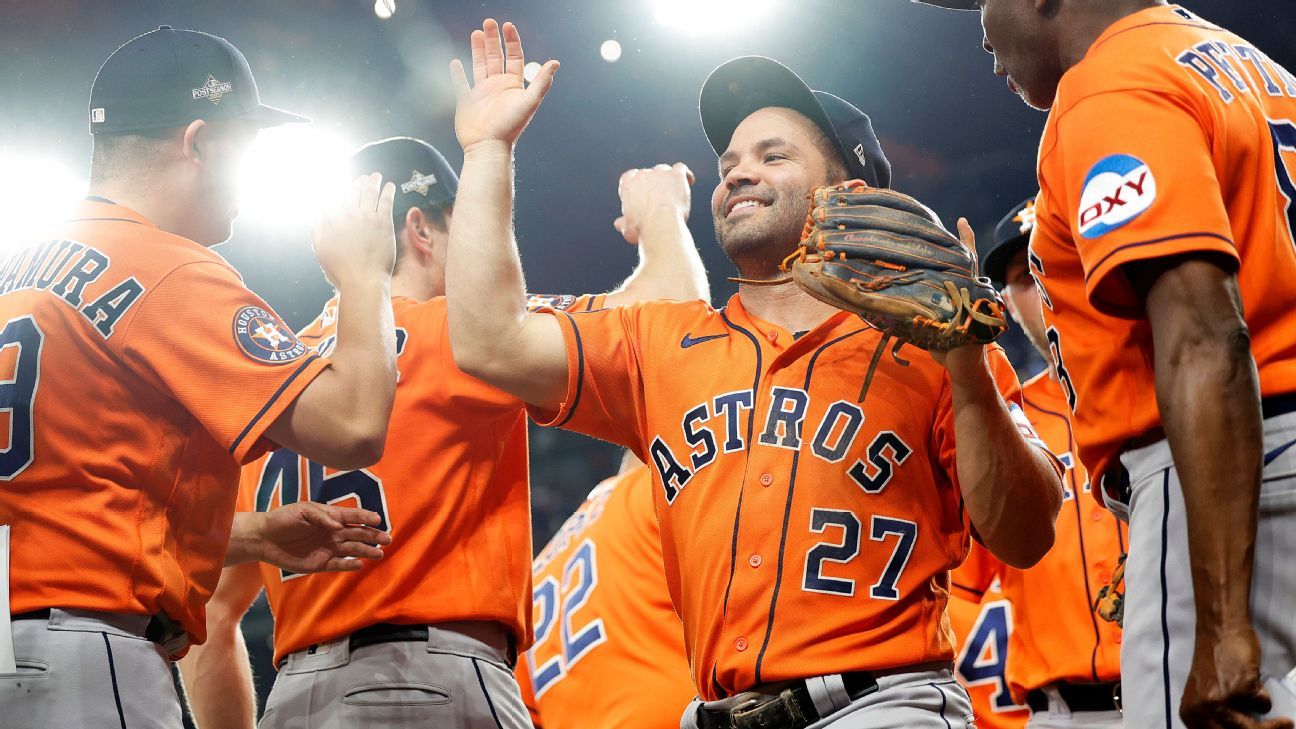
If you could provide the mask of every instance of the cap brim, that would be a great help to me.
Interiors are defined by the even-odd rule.
[[[925,4],[952,10],[975,11],[979,11],[977,0],[910,0],[917,4]]]
[[[240,117],[256,122],[260,128],[272,127],[288,123],[307,123],[311,121],[309,118],[274,107],[262,104]]]
[[[792,109],[804,115],[835,139],[834,128],[828,116],[810,88],[793,71],[772,59],[759,56],[746,56],[729,61],[714,70],[704,83],[699,100],[699,111],[706,136],[717,155],[723,154],[728,147],[735,129],[753,112],[766,107],[783,107]]]
[[[1006,270],[1009,262],[1018,252],[1027,248],[1030,238],[1029,233],[1001,242],[980,257],[980,265],[981,273],[989,278],[998,287],[1002,288],[1006,283]]]

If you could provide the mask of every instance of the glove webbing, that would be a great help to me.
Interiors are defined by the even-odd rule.
[[[1113,622],[1119,625],[1123,625],[1124,594],[1119,588],[1123,580],[1127,555],[1122,553],[1118,560],[1118,564],[1108,584],[1103,586],[1100,590],[1093,609],[1099,617],[1108,622]]]

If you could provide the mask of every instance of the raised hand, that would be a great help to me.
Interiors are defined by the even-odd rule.
[[[482,143],[501,142],[511,146],[515,143],[533,116],[551,85],[559,64],[552,60],[546,62],[530,84],[525,83],[523,73],[525,59],[518,29],[511,23],[504,23],[501,43],[500,27],[494,19],[485,19],[481,30],[471,33],[473,81],[470,86],[462,63],[456,58],[451,64],[451,76],[457,99],[455,126],[458,139],[465,152]]]
[[[392,215],[395,185],[390,182],[383,184],[381,176],[376,174],[357,178],[339,198],[325,207],[313,235],[314,250],[328,280],[341,289],[347,277],[372,278],[378,276],[390,276],[395,262],[395,236]]]
[[[614,226],[630,244],[638,244],[643,229],[653,216],[665,214],[687,220],[691,204],[691,186],[694,181],[694,175],[683,162],[672,165],[661,164],[649,169],[631,169],[622,174],[618,186],[618,193],[622,202],[622,213],[614,222]]]

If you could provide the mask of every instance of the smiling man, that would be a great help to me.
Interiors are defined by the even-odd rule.
[[[968,726],[972,708],[952,672],[953,640],[944,617],[951,568],[965,558],[972,529],[1004,561],[1023,566],[1036,562],[1050,546],[1061,495],[1058,465],[1016,417],[1019,386],[1000,349],[966,346],[938,360],[916,349],[902,359],[882,343],[881,332],[777,279],[779,263],[798,246],[810,189],[854,176],[887,188],[891,171],[866,114],[839,98],[809,89],[792,71],[769,59],[748,56],[723,65],[707,79],[700,101],[704,129],[721,162],[711,207],[718,240],[745,280],[724,310],[700,302],[652,302],[616,311],[527,313],[511,225],[513,148],[552,80],[557,64],[546,64],[531,87],[524,87],[521,42],[515,28],[488,22],[472,38],[475,88],[457,67],[456,131],[466,153],[456,217],[451,226],[447,289],[452,349],[461,368],[529,402],[533,418],[622,444],[653,468],[653,493],[667,582],[701,700],[687,707],[683,726],[869,729],[900,726],[936,729]],[[860,388],[873,359],[878,361],[869,398],[859,403]],[[678,211],[657,224],[683,225]]]
[[[1030,245],[1029,267],[1040,288],[1055,371],[1066,393],[1081,458],[1110,508],[1131,522],[1122,667],[1128,727],[1290,727],[1296,715],[1296,572],[1287,566],[1296,543],[1296,304],[1296,183],[1296,79],[1252,44],[1178,6],[1148,0],[921,0],[938,6],[982,12],[985,49],[995,55],[995,69],[1030,106],[1051,111],[1040,148],[1038,226]]]

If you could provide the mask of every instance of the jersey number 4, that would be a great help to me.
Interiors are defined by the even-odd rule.
[[[385,495],[381,480],[366,470],[339,472],[325,476],[324,466],[309,460],[288,449],[280,449],[271,453],[263,467],[256,494],[256,511],[263,512],[270,510],[277,491],[279,504],[286,505],[305,500],[328,504],[354,500],[359,507],[378,513],[381,520],[377,528],[384,531],[390,531]],[[301,575],[281,569],[281,578],[285,580]],[[307,486],[306,494],[302,490],[303,476]]]
[[[9,320],[0,333],[0,362],[12,361],[12,376],[0,380],[0,412],[7,412],[9,416],[9,446],[0,451],[0,480],[9,481],[24,471],[34,460],[34,431],[33,408],[37,388],[39,384],[41,349],[43,345],[43,333],[30,315]]]
[[[1006,668],[1008,657],[1008,646],[1012,623],[1011,606],[1005,599],[984,603],[956,664],[957,674],[968,687],[986,684],[994,686],[991,701],[992,709],[997,712],[1017,710],[1023,708],[1014,704],[1006,679]]]
[[[534,586],[535,642],[528,654],[535,696],[538,698],[559,681],[590,651],[608,639],[602,619],[595,619],[578,628],[572,626],[572,615],[587,603],[598,583],[597,558],[595,544],[587,538],[579,545],[563,567],[561,585],[552,575]],[[543,664],[536,665],[537,651],[553,633],[555,627],[559,628],[562,650]]]
[[[823,576],[823,562],[848,563],[860,554],[862,537],[861,524],[857,516],[850,511],[814,508],[811,512],[810,531],[821,534],[833,526],[841,529],[841,540],[837,542],[820,542],[807,552],[803,583],[803,591],[848,596],[854,596],[856,587],[855,579]],[[870,598],[893,601],[899,599],[897,584],[911,556],[917,539],[918,528],[917,523],[873,514],[871,519],[869,537],[872,542],[884,542],[895,537],[895,546],[883,572],[869,590]]]

